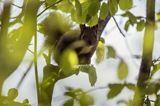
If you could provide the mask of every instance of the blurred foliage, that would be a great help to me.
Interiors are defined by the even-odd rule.
[[[126,78],[128,75],[128,67],[126,63],[122,60],[121,60],[119,64],[118,71],[117,70],[118,78],[121,80],[127,79]]]
[[[6,96],[0,96],[0,105],[3,106],[31,106],[29,103],[28,99],[23,100],[23,102],[22,103],[18,102],[15,101],[16,97],[18,96],[18,92],[17,89],[13,88],[11,88],[10,90],[9,88],[8,95]]]
[[[97,79],[97,75],[96,68],[90,64],[90,60],[95,50],[96,50],[96,63],[99,64],[107,59],[119,59],[119,64],[117,70],[117,75],[119,79],[122,83],[114,83],[108,85],[109,91],[107,94],[107,99],[113,99],[121,93],[124,88],[126,88],[132,91],[136,92],[137,89],[135,84],[125,82],[128,76],[129,71],[127,63],[117,54],[115,49],[111,46],[105,44],[105,39],[100,37],[99,33],[102,33],[103,29],[103,25],[100,21],[105,22],[108,18],[106,17],[114,17],[119,9],[122,10],[122,14],[120,16],[127,19],[124,26],[125,31],[128,31],[131,26],[136,26],[136,31],[143,31],[145,28],[145,36],[148,36],[154,32],[155,28],[146,17],[142,16],[138,16],[130,11],[134,5],[134,0],[107,0],[109,1],[101,0],[46,0],[42,1],[38,0],[23,0],[22,7],[16,5],[10,0],[5,0],[2,6],[3,8],[0,14],[0,76],[1,74],[0,83],[0,91],[1,91],[3,83],[11,73],[15,71],[19,66],[28,50],[29,50],[34,54],[35,58],[34,62],[37,63],[36,56],[36,52],[37,48],[35,47],[34,51],[30,50],[30,45],[32,45],[32,41],[33,37],[35,38],[34,45],[37,43],[37,31],[44,35],[45,39],[44,47],[46,47],[48,51],[42,53],[45,60],[46,64],[43,69],[43,79],[41,83],[36,85],[40,85],[40,90],[40,94],[38,98],[40,102],[39,105],[46,106],[51,106],[53,91],[56,82],[65,78],[69,77],[73,75],[77,75],[81,72],[86,73],[88,76],[89,82],[92,87],[95,86]],[[145,96],[144,103],[146,106],[150,106],[151,104],[150,96],[155,95],[155,106],[160,106],[160,98],[159,94],[160,84],[160,79],[152,80],[153,76],[160,70],[160,66],[159,59],[153,61],[151,68],[152,69],[148,80],[144,82],[146,85],[146,89],[144,90]],[[63,103],[63,106],[74,106],[76,102],[81,106],[90,106],[94,105],[94,101],[93,97],[86,92],[81,89],[76,89],[68,87],[64,95],[69,97],[69,99]],[[18,95],[18,91],[13,88],[8,91],[8,96],[0,96],[0,105],[5,106],[30,106],[27,98],[21,103],[14,101]],[[12,17],[13,13],[12,8],[14,5],[20,9],[20,13],[16,17]],[[149,42],[144,46],[144,50],[148,52],[152,49],[152,45]],[[48,10],[52,11],[48,11],[48,15],[45,15],[43,21],[38,21],[38,18]],[[155,13],[156,19],[156,23],[160,22],[160,12]],[[130,100],[125,102],[126,106],[132,106],[133,102],[134,101]],[[144,42],[154,41],[152,36],[144,39]],[[53,58],[57,64],[51,63]],[[139,94],[136,100],[141,99]],[[144,55],[147,57],[147,54]],[[43,9],[41,12],[41,8]]]
[[[78,102],[80,106],[92,106],[94,104],[94,100],[93,97],[88,94],[86,93],[88,92],[85,92],[81,89],[77,88],[79,89],[70,88],[72,87],[67,87],[67,91],[65,92],[65,96],[69,96],[70,98],[70,99],[64,102],[63,106],[74,106],[74,103],[77,101]]]

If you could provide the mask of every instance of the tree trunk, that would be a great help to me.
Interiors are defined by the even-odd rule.
[[[137,88],[135,92],[134,101],[133,99],[134,106],[143,106],[145,96],[145,92],[144,92],[146,88],[147,85],[146,82],[149,78],[150,74],[150,71],[152,63],[152,54],[154,42],[154,37],[155,21],[155,0],[147,0],[147,4],[146,6],[147,10],[146,11],[147,19],[145,31],[144,35],[143,52],[141,64],[139,72],[139,75],[137,84]]]

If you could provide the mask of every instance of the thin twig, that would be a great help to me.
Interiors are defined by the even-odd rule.
[[[34,66],[35,72],[36,86],[38,99],[39,101],[40,93],[39,87],[40,89],[39,81],[38,70],[37,57],[37,35],[35,32],[34,39],[34,64],[35,68]]]
[[[105,89],[109,87],[107,86],[100,86],[102,87],[97,87],[89,90],[85,92],[88,93],[98,90]]]
[[[115,18],[116,17],[112,17],[119,31],[122,35],[124,37],[126,37],[126,36],[123,32],[118,24],[118,23]],[[128,51],[132,58],[133,57],[136,55],[133,55],[129,46],[127,39],[125,38],[126,48],[127,46]],[[138,65],[133,59],[133,63],[137,66]]]
[[[60,0],[56,2],[47,7],[41,12],[36,16],[39,17],[41,15],[47,10],[53,6],[61,2],[62,1],[64,0]]]
[[[30,63],[28,68],[27,69],[24,73],[20,80],[19,81],[16,88],[19,89],[22,83],[31,69],[33,64],[33,61],[30,62],[32,63]]]
[[[122,31],[118,24],[118,23],[114,17],[112,17],[116,25],[119,30],[119,32],[123,35],[121,36],[125,37],[125,35]]]
[[[22,9],[24,7],[20,6],[16,5],[17,4],[12,3],[12,5],[18,8]]]

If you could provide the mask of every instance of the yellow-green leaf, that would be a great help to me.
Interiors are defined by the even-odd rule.
[[[11,88],[10,90],[9,88],[8,94],[8,98],[12,100],[16,99],[17,95],[18,97],[18,93],[17,89],[13,88]]]
[[[120,84],[111,84],[110,83],[109,88],[110,89],[107,95],[107,98],[110,99],[114,98],[116,96],[121,92],[124,87],[124,85]]]
[[[98,22],[98,16],[96,15],[92,17],[87,24],[90,26],[95,26]]]
[[[153,70],[151,72],[151,76],[153,76],[156,72],[160,70],[160,64],[156,64],[155,66],[154,64]]]
[[[82,8],[79,0],[75,0],[75,5],[78,15],[81,16],[82,14]]]
[[[109,9],[108,4],[104,3],[103,3],[100,10],[100,18],[104,20],[106,20],[104,19],[108,16],[109,12]]]
[[[47,5],[51,5],[55,3],[57,0],[45,0],[45,2]]]
[[[117,73],[118,75],[118,77],[120,80],[124,80],[128,75],[128,67],[126,63],[122,60],[121,61],[119,65]]]
[[[79,68],[79,70],[88,74],[89,79],[91,86],[94,86],[97,80],[96,68],[92,65],[80,65]]]
[[[91,2],[89,8],[88,7],[88,12],[89,16],[95,16],[97,13],[99,9],[100,5],[100,4],[99,0],[95,0]]]
[[[145,21],[143,20],[141,20],[141,21],[137,23],[137,28],[136,26],[137,30],[138,31],[142,31],[144,29],[145,25]]]
[[[99,41],[98,44],[96,51],[96,63],[100,63],[102,60],[103,62],[105,50],[105,46],[103,42],[101,41]]]
[[[133,2],[133,0],[120,0],[119,3],[120,8],[123,10],[127,10],[131,8],[132,8]]]
[[[61,1],[61,2],[57,4],[57,8],[63,11],[63,12],[70,13],[71,13],[74,8],[73,4],[70,2],[68,1],[70,0],[65,0]]]
[[[118,5],[117,0],[109,0],[108,2],[110,14],[111,16],[115,15],[115,14],[118,10]]]
[[[74,50],[68,49],[66,49],[62,54],[62,56],[60,58],[60,67],[63,69],[62,72],[64,75],[69,75],[73,73],[74,73],[75,70],[72,68],[76,67],[74,66],[78,64],[78,58],[77,54]]]
[[[116,56],[116,52],[114,48],[110,46],[107,46],[108,51],[107,54],[107,58],[115,58]]]
[[[94,104],[94,100],[93,100],[92,96],[86,94],[82,94],[80,97],[79,101],[81,106],[92,106]]]
[[[66,101],[65,102],[63,105],[64,106],[74,106],[74,100],[72,99],[70,99]]]

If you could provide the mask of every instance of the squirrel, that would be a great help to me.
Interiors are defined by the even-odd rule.
[[[80,24],[79,27],[79,28],[73,30],[73,22],[72,24],[70,20],[66,21],[68,19],[60,13],[58,12],[54,12],[48,16],[45,20],[43,20],[41,24],[40,23],[41,28],[39,31],[46,35],[46,45],[52,46],[53,48],[53,57],[55,61],[59,64],[59,58],[64,50],[68,48],[71,49],[75,50],[78,56],[79,62],[79,64],[90,64],[90,61],[93,54],[96,49],[97,43],[99,38],[97,37],[97,33],[98,25],[92,27]]]
[[[97,40],[97,28],[98,26],[89,27],[89,26],[84,25],[80,25],[80,31],[78,30],[71,30],[62,35],[56,45],[56,49],[55,49],[56,51],[54,56],[57,63],[59,62],[59,58],[63,51],[68,48],[75,50],[78,56],[79,62],[79,64],[90,64],[90,61],[93,54],[96,48],[96,46],[98,41]]]

